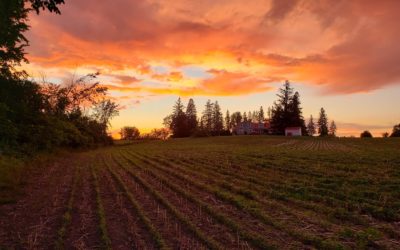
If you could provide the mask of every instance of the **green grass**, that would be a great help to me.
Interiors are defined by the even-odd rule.
[[[3,204],[11,203],[15,202],[18,195],[20,191],[20,187],[22,182],[22,174],[25,167],[23,161],[17,159],[12,157],[0,156],[0,205]]]
[[[400,140],[395,138],[365,140],[353,138],[344,139],[330,138],[291,138],[267,136],[237,136],[233,137],[193,138],[145,142],[112,148],[118,157],[145,169],[148,174],[154,175],[187,198],[191,195],[189,191],[179,191],[172,179],[176,178],[195,188],[201,189],[215,196],[222,201],[231,204],[256,218],[261,222],[273,226],[276,230],[283,231],[307,245],[311,245],[318,248],[365,247],[379,245],[387,239],[397,240],[400,232],[394,227],[394,223],[400,220]],[[269,200],[290,216],[296,215],[311,221],[319,227],[333,232],[314,235],[305,231],[293,221],[289,224],[282,223],[279,218],[270,217],[265,203]],[[309,219],[310,214],[316,216]]]

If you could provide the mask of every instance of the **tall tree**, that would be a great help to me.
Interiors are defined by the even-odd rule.
[[[173,109],[172,118],[171,129],[174,137],[185,137],[189,135],[189,133],[187,125],[187,119],[186,115],[184,111],[184,106],[182,102],[180,97],[179,97],[175,104]]]
[[[313,117],[311,114],[309,121],[307,125],[307,131],[309,136],[313,136],[316,132],[315,124],[313,118]]]
[[[235,112],[231,115],[231,119],[232,127],[233,127],[237,126],[240,122],[241,123],[243,119],[241,113],[239,112]]]
[[[294,92],[296,93],[292,96],[288,106],[288,117],[289,125],[291,126],[300,127],[302,128],[302,132],[303,134],[307,134],[307,129],[306,131],[305,122],[302,113],[301,103],[300,100],[300,96],[298,92]]]
[[[328,119],[325,111],[324,108],[321,108],[319,116],[318,125],[318,130],[319,136],[327,136],[328,134]]]
[[[291,86],[289,81],[286,81],[283,86],[279,90],[277,95],[278,99],[274,104],[271,110],[271,127],[274,133],[283,135],[286,127],[291,127],[295,126],[297,127],[301,127],[303,134],[307,133],[304,120],[302,114],[302,110],[300,106],[300,96],[298,92],[293,93],[294,91]]]
[[[336,136],[337,127],[333,119],[330,124],[329,131],[329,135],[334,136]]]
[[[223,116],[220,107],[218,103],[218,101],[216,101],[213,106],[213,130],[216,135],[220,135],[223,129]]]
[[[19,72],[16,71],[15,67],[19,66],[22,62],[28,62],[25,56],[25,47],[29,45],[29,42],[23,33],[29,30],[28,19],[28,15],[31,10],[35,10],[38,15],[41,10],[46,10],[60,14],[58,7],[58,5],[65,2],[62,0],[1,0],[0,3],[0,76],[8,79],[15,78],[26,77],[25,71]]]
[[[243,122],[247,122],[248,120],[247,114],[245,111],[243,114]]]
[[[213,129],[213,103],[210,101],[212,100],[208,100],[205,106],[205,108],[202,115],[202,120],[204,128],[204,130],[206,130],[209,134]]]
[[[186,109],[187,124],[188,128],[190,134],[193,134],[197,128],[198,125],[197,120],[197,112],[194,101],[192,98],[190,98]]]
[[[229,110],[226,111],[225,122],[225,129],[228,131],[232,130],[231,129],[231,124],[232,126],[231,122]]]
[[[258,113],[258,122],[260,123],[264,122],[265,117],[264,116],[264,111],[262,106],[260,106],[260,109]]]

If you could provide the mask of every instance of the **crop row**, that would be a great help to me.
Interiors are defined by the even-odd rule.
[[[217,211],[209,204],[198,199],[198,197],[185,190],[186,189],[181,187],[183,186],[177,185],[170,181],[162,175],[156,173],[153,168],[147,168],[135,163],[129,158],[123,156],[119,157],[115,157],[115,159],[119,164],[122,167],[127,171],[132,174],[136,173],[129,168],[131,167],[135,167],[148,174],[160,181],[162,184],[183,197],[189,201],[197,205],[201,211],[203,210],[214,219],[219,222],[225,225],[232,230],[235,234],[237,233],[242,239],[249,241],[253,245],[259,248],[266,249],[270,249],[275,247],[265,242],[262,236],[255,233],[251,233],[244,229],[237,223],[222,213]],[[122,157],[130,164],[127,166],[120,162]]]
[[[242,198],[233,194],[216,189],[211,186],[193,180],[187,176],[181,174],[168,168],[153,163],[149,161],[144,158],[140,158],[145,162],[152,165],[153,167],[165,172],[169,176],[174,176],[175,178],[183,180],[188,183],[192,186],[200,190],[204,190],[214,195],[220,199],[233,205],[237,208],[253,216],[266,225],[271,226],[277,229],[277,230],[285,232],[292,237],[296,238],[300,240],[305,244],[311,244],[318,247],[336,247],[335,243],[325,241],[318,237],[310,234],[305,233],[289,227],[283,223],[278,222],[269,215],[263,211],[255,202],[248,204],[250,203],[243,202]],[[150,168],[148,171],[152,171]]]

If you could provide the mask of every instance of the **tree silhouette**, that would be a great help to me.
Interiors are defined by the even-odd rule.
[[[361,138],[372,138],[373,137],[371,133],[370,132],[366,130],[367,131],[363,131],[360,135]]]
[[[258,113],[258,122],[260,123],[264,122],[265,117],[264,116],[264,111],[262,106],[260,106],[260,109]]]
[[[321,108],[319,116],[318,125],[318,130],[319,136],[327,136],[328,134],[328,119],[325,111],[324,108]]]
[[[28,19],[28,15],[31,10],[35,10],[38,15],[41,10],[46,10],[60,14],[60,11],[57,6],[65,2],[61,0],[1,0],[0,3],[0,76],[1,76],[7,79],[24,77],[28,76],[25,71],[16,72],[16,67],[23,62],[28,62],[25,56],[25,47],[29,45],[29,42],[23,33],[29,30]]]
[[[207,100],[204,111],[203,110],[202,118],[201,118],[203,123],[204,129],[207,133],[211,133],[211,132],[213,129],[213,105],[211,102],[211,100]]]
[[[185,137],[189,135],[188,127],[187,123],[187,119],[186,115],[184,111],[184,107],[182,103],[180,96],[173,107],[172,119],[171,126],[172,132],[174,137]]]
[[[229,110],[226,111],[225,122],[225,129],[228,131],[230,131],[232,126],[232,123],[231,122]]]
[[[134,140],[139,138],[140,134],[139,130],[136,127],[132,126],[126,126],[122,128],[121,127],[120,136],[121,134],[121,139],[126,140]]]
[[[213,131],[215,135],[220,135],[223,129],[223,118],[220,107],[218,103],[218,101],[216,101],[213,106]]]
[[[390,137],[400,137],[400,124],[396,125],[393,127],[392,135],[391,133]]]
[[[194,102],[195,101],[191,98],[190,98],[186,109],[187,125],[189,134],[193,134],[197,128],[198,124],[197,119],[197,111]]]
[[[337,127],[333,119],[330,124],[329,131],[329,135],[334,136],[336,136]]]
[[[310,117],[309,121],[307,125],[307,131],[309,136],[313,136],[316,132],[315,124],[313,118],[313,117],[311,114]]]
[[[286,127],[291,127],[295,126],[297,127],[301,127],[303,134],[307,133],[304,120],[302,114],[301,104],[300,100],[300,96],[298,92],[293,93],[294,91],[291,86],[289,81],[285,81],[284,85],[278,91],[278,100],[274,102],[273,106],[271,110],[271,128],[275,134],[283,135]]]

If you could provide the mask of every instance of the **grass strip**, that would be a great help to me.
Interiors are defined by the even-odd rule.
[[[78,167],[77,167],[74,173],[73,181],[70,194],[68,201],[66,210],[63,215],[62,220],[61,226],[57,233],[57,239],[55,243],[55,249],[63,249],[65,248],[65,244],[64,240],[67,230],[67,229],[71,223],[72,215],[72,211],[75,198],[76,188],[77,190],[77,184],[80,179],[79,175],[79,171]]]
[[[220,244],[203,234],[194,224],[190,222],[190,220],[183,215],[170,203],[158,192],[152,188],[149,184],[140,177],[139,176],[123,167],[128,173],[132,177],[142,186],[159,202],[168,209],[168,211],[172,213],[178,220],[182,222],[193,235],[199,239],[210,249],[222,249],[223,247],[219,245]],[[119,163],[116,161],[117,165]]]
[[[259,235],[245,231],[241,226],[234,221],[228,218],[223,214],[216,211],[208,204],[199,200],[189,193],[177,185],[173,184],[168,180],[161,176],[154,173],[152,170],[141,167],[135,163],[131,162],[129,158],[124,157],[127,161],[134,164],[143,170],[147,171],[151,175],[159,180],[166,186],[177,193],[181,195],[198,206],[203,209],[213,218],[217,221],[229,227],[234,232],[239,234],[240,237],[249,242],[253,245],[259,248],[264,249],[276,249],[276,246],[270,244],[265,241],[264,238]],[[115,161],[131,175],[135,175],[133,171],[129,169],[119,162]]]
[[[91,168],[94,186],[96,192],[96,196],[97,212],[99,220],[99,227],[101,236],[102,246],[103,249],[112,249],[111,245],[111,241],[108,235],[106,220],[106,217],[100,193],[99,183],[98,182],[98,178],[93,166]]]

